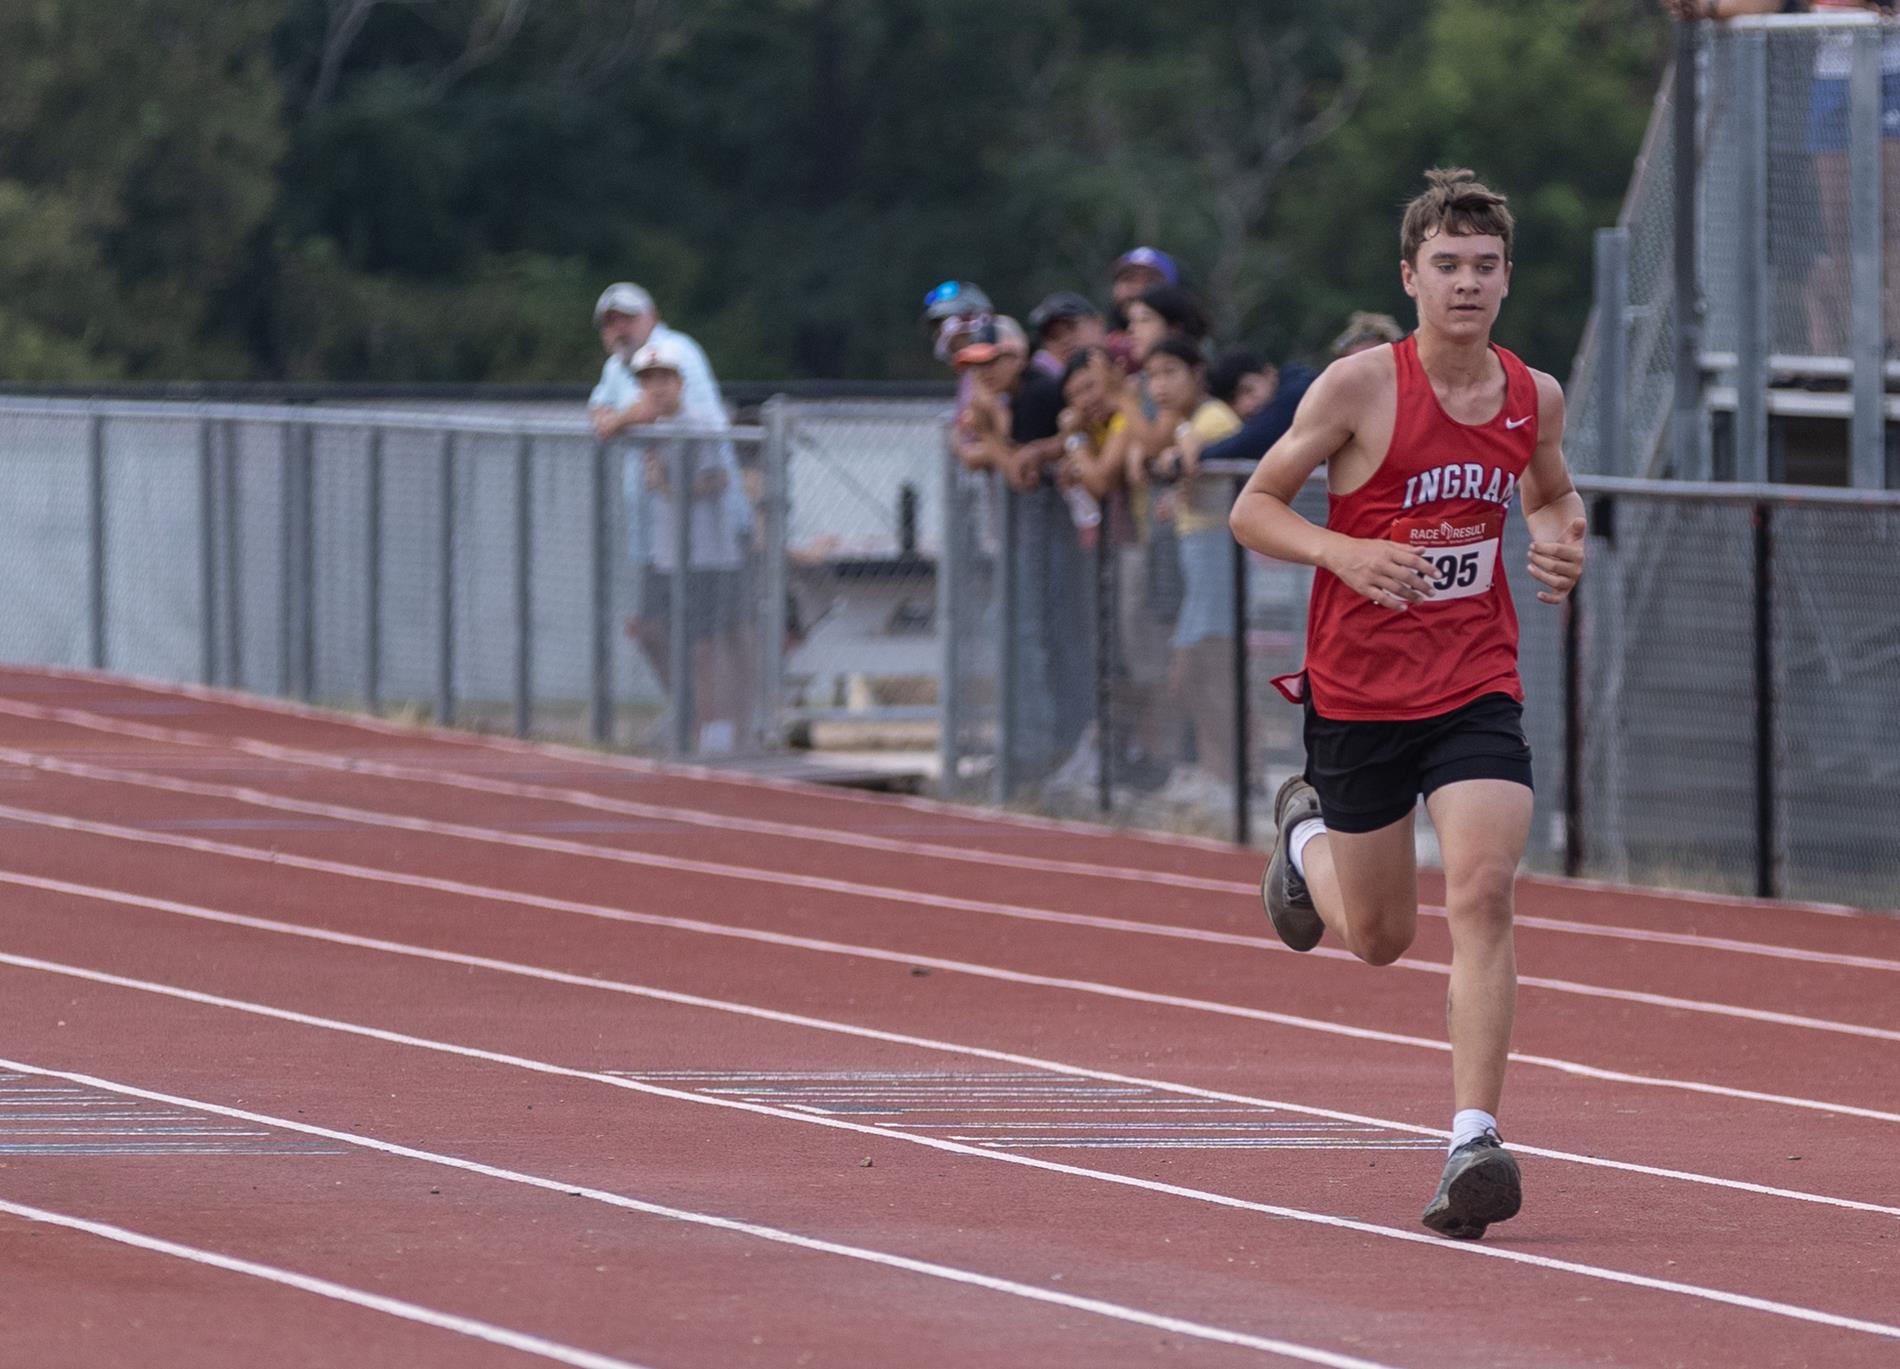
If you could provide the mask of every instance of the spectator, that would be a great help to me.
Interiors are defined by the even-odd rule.
[[[1038,346],[1032,365],[1059,379],[1063,376],[1071,358],[1084,348],[1100,346],[1106,341],[1106,325],[1098,308],[1086,298],[1074,292],[1062,291],[1046,296],[1029,315],[1029,325]]]
[[[959,459],[968,470],[1005,470],[1014,451],[1011,439],[1014,406],[1029,358],[1027,337],[1016,321],[1006,316],[995,318],[969,334],[953,359],[967,385],[968,397],[959,408],[953,430],[953,443]]]
[[[1242,421],[1241,428],[1229,437],[1209,445],[1200,453],[1203,461],[1233,461],[1256,462],[1289,429],[1300,402],[1318,373],[1311,368],[1292,361],[1278,368],[1243,350],[1234,350],[1220,356],[1209,369],[1209,392],[1231,406]]]
[[[690,730],[702,751],[732,751],[737,744],[746,700],[732,697],[749,677],[738,621],[748,606],[739,601],[738,577],[696,574],[738,571],[743,546],[751,539],[753,518],[730,442],[699,440],[688,447],[696,470],[689,529],[692,546],[687,585],[694,618],[688,634],[694,645],[694,702],[701,725]],[[602,440],[632,439],[646,426],[669,424],[724,431],[731,423],[706,353],[691,337],[664,324],[649,292],[634,283],[620,282],[606,287],[593,314],[608,356],[588,406],[595,430]],[[682,439],[668,438],[667,445],[635,441],[622,465],[630,551],[637,571],[635,612],[625,627],[661,680],[671,686],[670,582],[652,573],[673,561],[671,491],[665,468]],[[712,661],[711,689],[700,687],[705,661]],[[701,590],[714,596],[714,602],[699,604]],[[640,375],[640,363],[648,363],[647,382]]]
[[[1335,358],[1352,355],[1379,346],[1398,342],[1404,338],[1406,330],[1390,315],[1365,311],[1359,311],[1352,314],[1345,329],[1334,341],[1331,349]]]
[[[1201,450],[1238,430],[1241,423],[1230,407],[1206,393],[1207,365],[1197,339],[1171,335],[1150,348],[1143,369],[1158,410],[1176,423],[1174,442],[1155,459],[1129,462],[1129,483],[1156,487],[1150,513],[1155,522],[1172,521],[1177,535],[1184,592],[1171,643],[1170,693],[1184,701],[1195,744],[1196,766],[1178,768],[1162,795],[1166,800],[1208,809],[1230,800],[1237,773],[1234,762],[1235,735],[1231,693],[1233,636],[1233,543],[1226,524],[1234,493],[1227,478],[1199,474]]]
[[[1139,372],[1141,359],[1128,332],[1128,306],[1148,290],[1161,286],[1180,286],[1180,274],[1176,264],[1170,256],[1154,248],[1142,246],[1125,253],[1111,265],[1111,310],[1108,322],[1111,330],[1107,342],[1112,355],[1131,373]]]
[[[651,404],[643,404],[641,390],[629,364],[634,355],[649,344],[667,344],[683,368],[683,389],[677,421],[723,427],[729,418],[707,356],[694,339],[667,326],[660,317],[650,294],[638,285],[623,282],[608,286],[596,304],[594,318],[608,356],[588,407],[597,433],[603,440],[621,436],[638,426],[659,420]]]
[[[1111,664],[1110,703],[1117,724],[1113,782],[1149,791],[1166,780],[1173,749],[1168,736],[1168,716],[1156,703],[1168,672],[1169,628],[1149,611],[1140,589],[1145,579],[1148,550],[1144,492],[1140,518],[1119,495],[1124,486],[1130,432],[1127,419],[1128,399],[1135,386],[1105,346],[1090,346],[1072,356],[1064,375],[1065,408],[1060,420],[1065,452],[1057,477],[1067,491],[1080,487],[1103,508],[1096,532],[1113,548],[1115,581],[1123,589],[1115,598],[1117,655]],[[1051,781],[1087,792],[1098,785],[1100,747],[1092,728]]]
[[[968,335],[992,318],[995,310],[987,294],[972,282],[944,281],[926,294],[923,318],[933,333],[933,353],[939,361],[950,363],[959,349],[969,342]]]
[[[1122,398],[1129,382],[1105,348],[1099,344],[1085,347],[1070,357],[1061,379],[1065,405],[1057,422],[1064,441],[1064,455],[1056,471],[1059,487],[1080,486],[1100,502],[1122,488],[1127,430]]]
[[[749,507],[730,443],[665,435],[643,443],[627,462],[630,537],[642,572],[638,614],[627,626],[662,681],[673,681],[672,626],[675,581],[679,573],[677,527],[680,474],[684,469],[689,558],[685,574],[686,631],[699,752],[717,754],[733,751],[747,703],[742,684],[750,676],[739,656],[740,627],[747,607],[741,600],[745,542],[751,533]],[[648,341],[627,365],[640,390],[637,404],[653,423],[679,422],[686,415],[686,377],[694,357],[676,336]],[[697,422],[695,426],[727,427],[723,411],[715,423]],[[747,510],[743,519],[734,516],[735,507]]]
[[[1073,749],[1094,711],[1093,618],[1093,577],[1073,520],[1056,487],[1054,467],[1063,454],[1059,420],[1065,405],[1060,365],[1051,370],[1051,362],[1073,352],[1087,328],[1043,332],[1045,360],[1026,371],[1011,410],[1011,450],[1004,473],[1015,496],[1007,510],[1015,572],[1012,587],[1016,632],[1011,690],[1018,729],[1012,759],[1018,775],[1039,779]],[[1044,315],[1044,323],[1054,321],[1060,310]]]

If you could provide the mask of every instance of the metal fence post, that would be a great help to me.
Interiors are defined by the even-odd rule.
[[[592,449],[592,491],[589,537],[591,582],[591,597],[589,618],[591,671],[590,732],[593,741],[602,744],[612,741],[614,721],[611,688],[611,657],[610,620],[612,597],[609,547],[611,522],[608,443],[597,440]]]
[[[1007,803],[1014,789],[1014,756],[1017,726],[1016,689],[1016,582],[1019,576],[1016,548],[1021,508],[1016,494],[999,475],[990,477],[996,480],[1002,504],[1001,535],[996,576],[998,648],[996,749],[993,770],[993,800],[999,805]]]
[[[1853,361],[1850,483],[1857,488],[1882,488],[1886,477],[1885,420],[1882,164],[1882,27],[1868,26],[1854,31],[1849,88],[1849,152],[1850,354]]]
[[[316,558],[315,427],[310,423],[301,427],[297,472],[299,484],[299,633],[299,695],[307,703],[314,695],[316,646]]]
[[[960,606],[965,596],[965,521],[959,500],[960,470],[951,438],[952,429],[946,426],[943,431],[940,550],[936,584],[936,614],[941,643],[938,688],[939,737],[938,742],[939,789],[942,798],[953,797],[957,791],[961,756],[961,689],[962,667]]]
[[[789,600],[788,527],[791,493],[789,486],[789,459],[793,417],[790,399],[781,395],[768,398],[761,412],[765,432],[762,459],[766,485],[760,509],[765,520],[764,569],[760,687],[755,723],[761,738],[775,745],[782,737],[781,712],[786,702],[785,674]],[[946,498],[944,544],[950,546],[954,504]],[[954,668],[955,661],[946,661],[945,672]]]
[[[515,527],[514,606],[515,628],[514,690],[514,734],[525,738],[531,730],[533,674],[532,573],[532,465],[535,439],[525,433],[518,441],[515,463]]]
[[[438,508],[439,512],[437,558],[438,569],[436,719],[439,725],[451,725],[454,717],[454,524],[456,515],[454,492],[456,444],[454,433],[446,433],[443,439],[438,460]]]
[[[1237,540],[1230,538],[1233,599],[1232,666],[1234,725],[1234,841],[1243,846],[1251,842],[1250,778],[1249,769],[1249,666],[1247,658],[1248,602],[1247,551]],[[1236,503],[1246,482],[1237,477],[1234,483],[1234,499]]]
[[[1123,749],[1116,731],[1113,682],[1117,656],[1116,629],[1119,591],[1113,537],[1113,494],[1102,501],[1100,522],[1096,525],[1093,557],[1095,580],[1095,694],[1097,761],[1097,810],[1104,815],[1112,813],[1114,769]]]
[[[294,670],[295,614],[298,601],[295,590],[295,539],[298,526],[296,503],[300,487],[295,477],[295,444],[293,426],[287,422],[279,427],[279,453],[278,600],[278,664],[276,688],[280,696],[289,698],[294,688]]]
[[[1701,192],[1701,163],[1699,143],[1699,57],[1703,25],[1677,22],[1673,80],[1673,183],[1674,189],[1673,284],[1676,349],[1673,389],[1671,446],[1676,478],[1695,478],[1704,475],[1701,414],[1704,378],[1701,361],[1704,322],[1699,260]]]
[[[209,686],[217,682],[215,463],[213,428],[211,419],[199,419],[198,511],[199,515],[198,555],[200,626],[200,680]]]
[[[1615,226],[1595,231],[1595,300],[1601,349],[1597,368],[1601,411],[1598,421],[1598,437],[1603,473],[1617,477],[1633,474],[1628,416],[1628,373],[1629,231]]]
[[[105,421],[102,415],[94,415],[89,422],[87,479],[88,493],[88,594],[89,660],[94,669],[104,669],[107,662],[106,629],[106,554]]]
[[[235,423],[229,419],[219,422],[221,454],[219,469],[222,511],[220,534],[225,579],[223,607],[227,666],[223,682],[232,687],[242,688],[244,675],[242,636],[242,576],[240,570],[241,538],[240,484],[238,478],[238,448]]]
[[[364,627],[364,669],[363,689],[366,706],[372,714],[380,709],[382,597],[383,454],[385,437],[381,428],[373,428],[369,434],[366,468],[365,588],[366,592],[366,609]]]
[[[1769,480],[1767,399],[1769,270],[1767,220],[1767,122],[1766,33],[1751,29],[1730,36],[1735,96],[1734,122],[1740,146],[1737,188],[1738,256],[1734,284],[1738,321],[1735,424],[1735,479],[1751,483]]]
[[[1773,642],[1773,542],[1772,505],[1764,500],[1754,505],[1754,688],[1756,711],[1756,895],[1763,897],[1777,897],[1779,882],[1779,863],[1777,854],[1775,741],[1777,730]]]
[[[668,685],[672,708],[671,753],[676,758],[693,754],[697,729],[693,663],[694,648],[688,615],[691,610],[692,521],[693,485],[697,472],[695,440],[675,440],[668,455],[667,478],[671,485],[673,573],[670,578],[669,671],[671,678]]]
[[[1582,876],[1585,863],[1582,759],[1583,753],[1582,654],[1582,607],[1579,596],[1582,589],[1581,582],[1572,588],[1563,609],[1562,664],[1563,679],[1564,825],[1564,873],[1573,879]]]

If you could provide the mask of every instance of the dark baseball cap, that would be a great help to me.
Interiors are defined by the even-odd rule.
[[[1087,298],[1075,292],[1059,291],[1046,296],[1029,315],[1028,321],[1031,332],[1039,337],[1046,333],[1050,325],[1061,320],[1100,317],[1102,312]]]

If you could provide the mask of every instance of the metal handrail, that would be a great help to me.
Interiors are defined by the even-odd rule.
[[[433,411],[322,408],[309,406],[0,398],[0,414],[46,417],[124,419],[184,422],[223,421],[372,429],[594,439],[593,427],[581,416],[573,419],[475,416]],[[766,429],[756,426],[717,427],[701,424],[655,423],[641,426],[639,438],[697,438],[754,442],[763,440]]]

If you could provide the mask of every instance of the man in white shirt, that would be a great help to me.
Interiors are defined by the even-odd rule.
[[[723,425],[727,420],[726,408],[707,356],[696,340],[662,322],[650,293],[636,284],[621,282],[608,286],[597,302],[593,316],[607,354],[600,379],[589,400],[589,413],[598,435],[604,439],[625,435],[629,429],[658,420],[650,403],[643,403],[641,389],[628,364],[636,353],[650,344],[664,343],[673,349],[682,367],[683,390],[680,411],[672,420],[693,425]]]
[[[731,424],[706,354],[692,338],[662,323],[648,291],[624,281],[607,287],[596,304],[595,321],[608,355],[588,406],[596,433],[604,440],[629,440],[622,474],[631,558],[639,572],[638,609],[626,626],[664,683],[671,681],[671,577],[676,568],[674,506],[667,473],[680,437],[643,441],[641,429],[657,424],[725,431]],[[692,647],[698,749],[714,753],[733,750],[746,699],[727,697],[752,676],[748,663],[733,659],[749,636],[745,629],[756,606],[746,602],[740,569],[752,529],[752,513],[730,441],[691,441],[694,474],[689,502],[688,637]]]

